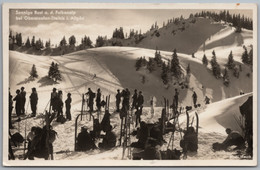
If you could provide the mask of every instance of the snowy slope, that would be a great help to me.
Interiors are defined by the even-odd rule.
[[[142,56],[149,57],[154,57],[155,50],[133,47],[106,47],[84,50],[62,56],[41,56],[31,55],[10,51],[9,69],[9,84],[13,97],[15,94],[15,90],[24,85],[27,92],[27,103],[32,87],[36,87],[39,95],[38,110],[38,114],[42,113],[47,109],[51,91],[53,87],[63,91],[63,100],[65,101],[67,92],[72,93],[72,121],[61,124],[54,122],[52,125],[59,135],[54,144],[55,159],[121,159],[122,149],[118,148],[107,152],[94,150],[88,153],[81,153],[71,152],[74,148],[74,128],[75,119],[81,108],[81,95],[86,92],[89,87],[95,91],[100,87],[104,96],[111,94],[110,112],[112,113],[111,122],[117,135],[119,135],[119,125],[120,119],[117,113],[113,113],[115,106],[115,95],[117,89],[129,88],[132,93],[134,89],[142,90],[145,98],[143,121],[155,122],[160,117],[163,96],[169,99],[171,104],[175,87],[179,90],[180,94],[179,98],[180,102],[180,106],[192,105],[191,95],[194,89],[198,96],[198,102],[204,106],[203,102],[206,94],[211,100],[212,104],[208,105],[206,109],[201,111],[200,118],[199,151],[197,155],[189,155],[187,159],[238,159],[233,153],[221,152],[214,153],[210,150],[213,142],[221,142],[225,137],[225,128],[229,127],[241,131],[238,123],[240,118],[238,108],[247,98],[251,94],[247,94],[243,96],[238,96],[241,90],[247,93],[252,92],[252,76],[248,77],[245,75],[251,72],[251,68],[241,63],[241,55],[243,51],[242,45],[249,46],[252,42],[252,32],[245,30],[239,35],[229,28],[221,26],[215,33],[210,33],[211,38],[206,40],[204,48],[203,42],[193,43],[185,48],[199,49],[195,54],[196,58],[192,58],[190,55],[178,53],[181,66],[185,69],[190,63],[191,73],[190,87],[182,89],[178,84],[172,84],[167,90],[164,86],[160,78],[160,72],[150,74],[147,70],[136,71],[134,65],[137,58]],[[233,77],[233,73],[229,70],[229,75],[231,82],[229,87],[224,86],[222,80],[213,77],[210,66],[206,67],[202,65],[201,59],[204,53],[203,47],[209,60],[211,57],[211,53],[214,48],[218,61],[223,69],[230,51],[232,50],[235,61],[241,64],[243,70],[240,74],[239,79]],[[59,63],[63,81],[57,83],[50,81],[46,76],[50,65],[52,61]],[[43,120],[40,116],[35,118],[21,121],[19,129],[16,122],[15,127],[24,135],[24,126],[26,123],[28,131],[32,126],[43,126]],[[148,100],[154,95],[157,101],[156,115],[151,119],[149,104]],[[38,72],[39,78],[33,81],[28,79],[30,70],[33,64],[35,64]],[[162,59],[170,59],[173,52],[165,51],[161,51]],[[85,117],[79,126],[86,125],[92,129],[92,124]],[[180,117],[181,127],[185,126],[186,117],[184,115]],[[181,138],[177,132],[176,137],[175,146],[179,146],[178,140]],[[141,83],[143,75],[145,78],[145,83]],[[30,113],[30,106],[26,104],[28,108],[28,113]],[[165,136],[167,142],[170,134]],[[238,38],[241,34],[243,42]]]

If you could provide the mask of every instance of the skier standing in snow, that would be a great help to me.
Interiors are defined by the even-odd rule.
[[[53,92],[51,94],[51,99],[50,104],[52,108],[53,111],[57,111],[57,107],[58,93],[56,92],[56,88],[53,88]]]
[[[142,111],[144,100],[143,96],[141,91],[139,91],[139,94],[137,100],[137,110],[135,114],[136,114],[136,128],[139,123],[140,125],[141,119]]]
[[[138,94],[137,93],[137,89],[134,90],[134,95],[132,97],[132,109],[137,109],[137,100]]]
[[[117,90],[116,101],[116,106],[117,110],[115,111],[119,112],[120,111],[119,107],[120,107],[121,98],[121,94],[119,89]]]
[[[206,100],[204,100],[206,105],[210,103],[210,99],[206,96],[205,99]]]
[[[97,93],[96,101],[97,111],[100,112],[101,110],[101,92],[100,88],[98,88]]]
[[[60,89],[58,92],[57,107],[58,115],[56,116],[60,117],[58,116],[63,115],[63,106],[64,104],[62,98],[63,94],[62,96],[62,92]]]
[[[95,93],[92,92],[91,88],[88,88],[88,92],[85,94],[90,96],[89,97],[88,105],[90,109],[90,110],[88,111],[93,112],[93,107],[94,103]]]
[[[32,88],[32,92],[30,96],[30,102],[32,113],[32,117],[35,117],[36,115],[37,106],[38,100],[38,95],[36,89],[37,88]]]
[[[175,103],[175,111],[176,113],[178,109],[178,105],[179,93],[177,89],[175,89],[175,93],[174,97],[175,101],[174,99]]]
[[[192,96],[195,109],[197,105],[197,103],[196,105],[197,101],[197,95],[195,91],[194,92]]]
[[[12,129],[13,129],[11,118],[12,119],[11,117],[12,115],[13,106],[13,102],[12,98],[13,98],[10,92],[10,87],[9,90],[9,128]]]
[[[25,110],[26,96],[26,91],[24,91],[24,87],[21,87],[21,93],[20,91],[21,99],[21,115],[24,115],[25,114]]]
[[[142,96],[142,91],[139,91],[139,94],[137,100],[137,110],[143,107],[144,99],[143,94]]]
[[[21,96],[19,88],[17,91],[16,89],[16,95],[14,99],[12,100],[15,101],[16,101],[15,107],[17,118],[18,116],[18,120],[16,121],[21,121],[20,117],[21,115],[21,111],[22,101]]]
[[[66,110],[66,118],[67,120],[71,120],[71,111],[70,113],[72,99],[71,98],[71,93],[68,93],[67,96],[67,98],[65,102]]]

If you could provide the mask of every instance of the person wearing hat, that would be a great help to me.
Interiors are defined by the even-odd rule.
[[[24,89],[26,88],[22,87],[21,88],[21,93],[20,91],[21,99],[21,115],[24,115],[25,114],[25,110],[26,96],[26,91]]]
[[[222,145],[224,149],[228,148],[230,146],[236,146],[236,149],[240,149],[244,147],[245,147],[245,141],[243,137],[239,132],[231,130],[232,129],[228,128],[227,127],[226,132],[228,135],[226,139],[222,142]]]
[[[86,126],[82,126],[84,127],[81,127],[81,131],[78,136],[77,139],[77,151],[87,151],[92,149],[96,149],[98,147],[96,147],[94,142],[91,136],[88,131]]]
[[[37,106],[38,100],[38,95],[36,89],[37,88],[32,88],[32,92],[30,96],[30,102],[32,113],[32,117],[35,117],[36,115]]]
[[[100,112],[101,110],[101,91],[99,87],[97,91],[96,101],[97,111]]]
[[[18,121],[22,120],[20,119],[21,113],[21,109],[22,103],[21,105],[22,101],[20,91],[18,88],[16,91],[16,95],[14,99],[12,100],[15,101],[16,101],[15,107],[17,118],[18,116],[18,120],[16,121]]]
[[[120,109],[121,98],[121,94],[119,89],[117,90],[116,99],[116,111],[119,112],[120,111],[119,107]]]
[[[88,111],[93,112],[93,107],[94,103],[95,93],[92,92],[91,88],[88,88],[88,93],[87,91],[86,95],[89,95],[88,106],[90,109],[90,110]]]
[[[57,105],[58,97],[58,93],[55,91],[58,89],[54,88],[53,89],[53,90],[51,94],[51,99],[50,104],[52,108],[53,111],[57,111]]]
[[[65,102],[66,110],[66,118],[67,120],[71,120],[71,111],[70,113],[72,99],[71,98],[71,93],[68,93],[67,96],[67,98]]]

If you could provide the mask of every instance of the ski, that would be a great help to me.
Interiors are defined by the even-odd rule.
[[[199,119],[198,114],[199,113],[195,112],[196,118],[196,132],[198,137],[198,133],[199,123]]]
[[[81,122],[82,120],[83,111],[84,103],[84,94],[82,94],[82,100],[81,113]]]

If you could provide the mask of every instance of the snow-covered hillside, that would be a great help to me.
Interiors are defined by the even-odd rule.
[[[118,114],[114,113],[115,107],[115,97],[117,89],[128,88],[133,94],[134,88],[143,91],[145,101],[144,113],[141,118],[146,121],[153,122],[157,121],[160,115],[163,104],[163,96],[169,99],[171,105],[175,89],[179,90],[179,105],[184,107],[192,105],[192,94],[195,89],[198,96],[198,103],[202,104],[203,108],[200,112],[199,145],[199,149],[198,154],[194,154],[188,155],[188,159],[240,159],[231,152],[218,152],[214,153],[211,149],[212,143],[224,140],[226,136],[225,132],[225,128],[229,127],[236,130],[241,131],[239,124],[240,118],[239,107],[252,93],[252,76],[246,76],[249,72],[251,75],[251,68],[241,62],[241,57],[243,50],[243,45],[249,47],[252,43],[252,31],[244,30],[240,33],[236,33],[229,26],[211,23],[207,20],[199,18],[195,24],[191,23],[185,30],[186,39],[180,34],[185,34],[178,30],[178,34],[169,36],[167,31],[174,28],[162,28],[160,37],[144,40],[139,45],[146,48],[137,47],[105,47],[89,49],[76,52],[61,56],[42,56],[32,55],[11,51],[9,53],[9,84],[11,93],[14,97],[16,90],[24,86],[27,93],[27,99],[28,115],[30,112],[30,107],[28,107],[29,96],[32,87],[36,87],[38,92],[39,97],[37,114],[43,113],[48,107],[51,92],[53,87],[63,91],[63,100],[65,100],[66,94],[70,92],[72,95],[72,120],[63,124],[53,122],[53,127],[58,133],[58,137],[54,144],[55,159],[121,159],[122,149],[118,147],[111,151],[91,151],[87,153],[81,152],[82,153],[73,152],[74,148],[74,143],[75,119],[81,108],[81,96],[90,88],[95,91],[100,88],[103,96],[111,95],[110,113],[112,113],[111,122],[117,135],[119,135],[120,119]],[[147,59],[154,56],[156,46],[160,49],[163,60],[171,59],[173,47],[177,49],[179,59],[182,68],[186,68],[190,63],[191,73],[189,88],[184,88],[176,82],[171,84],[168,89],[164,86],[160,77],[161,70],[150,74],[148,70],[142,69],[139,71],[135,71],[135,63],[137,58],[145,56]],[[228,55],[232,49],[234,60],[242,66],[242,71],[239,78],[235,78],[232,71],[228,71],[230,76],[230,83],[229,87],[224,86],[222,79],[216,79],[213,75],[210,66],[206,67],[202,64],[202,58],[204,51],[210,61],[213,49],[216,53],[217,59],[223,70],[227,61]],[[57,83],[47,78],[49,67],[52,61],[58,63],[62,76],[62,80]],[[20,126],[20,130],[23,134],[25,123],[28,131],[33,126],[42,126],[43,120],[39,117],[21,121]],[[157,100],[155,112],[155,116],[151,118],[149,106],[149,101],[152,96],[155,96]],[[33,81],[28,78],[33,64],[35,64],[39,77]],[[91,129],[93,124],[85,118],[79,125],[86,125]],[[180,116],[180,123],[183,128],[186,123],[186,116],[184,114]],[[179,148],[180,135],[176,132],[176,136],[174,145]],[[204,107],[204,101],[206,95],[211,99],[211,104]],[[211,31],[202,36],[199,31],[203,32],[205,26],[209,26]],[[195,58],[190,57],[189,50],[198,50],[195,54]],[[169,141],[170,133],[164,136],[166,141]],[[242,96],[238,96],[241,90],[247,94]],[[19,128],[16,122],[14,127]],[[161,148],[166,150],[166,145]],[[145,76],[145,82],[141,81]],[[180,50],[186,53],[179,53]],[[195,35],[193,32],[199,32]]]

